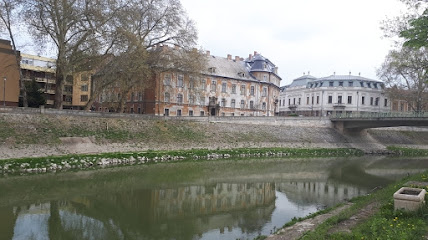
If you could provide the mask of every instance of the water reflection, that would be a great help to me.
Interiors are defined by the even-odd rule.
[[[265,160],[234,162],[221,161],[213,163],[187,163],[172,165],[164,165],[136,168],[123,168],[105,172],[101,171],[82,173],[52,174],[19,178],[0,178],[0,239],[238,239],[251,239],[260,234],[266,235],[292,218],[306,215],[317,210],[369,192],[376,186],[382,186],[399,177],[428,168],[427,161],[423,159],[407,161],[379,159],[348,160],[342,159],[304,160]],[[180,178],[170,175],[170,171],[185,172]]]

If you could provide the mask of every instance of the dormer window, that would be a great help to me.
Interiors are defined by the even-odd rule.
[[[343,82],[341,80],[339,83],[340,88],[341,87],[343,87]]]
[[[371,83],[368,82],[367,85],[368,88],[371,88]]]
[[[212,68],[208,68],[208,72],[212,73],[216,73],[216,68],[214,67],[210,67]]]
[[[240,77],[245,77],[245,73],[243,72],[239,72],[238,75]]]
[[[349,81],[348,84],[349,87],[353,87],[353,82],[351,81]]]
[[[364,86],[363,84],[365,83],[361,82],[360,83],[361,87],[365,87]]]
[[[330,81],[329,84],[330,87],[333,87],[334,82],[332,81]]]

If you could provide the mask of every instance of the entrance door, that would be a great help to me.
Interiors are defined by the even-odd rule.
[[[211,116],[215,116],[216,114],[216,109],[215,108],[211,108]]]

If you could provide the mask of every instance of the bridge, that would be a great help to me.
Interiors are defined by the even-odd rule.
[[[359,113],[341,114],[331,115],[330,119],[336,129],[337,129],[343,133],[361,132],[362,130],[370,128],[390,127],[405,126],[428,126],[428,113],[398,113],[389,112],[385,113]]]

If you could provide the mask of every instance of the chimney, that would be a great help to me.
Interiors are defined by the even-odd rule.
[[[252,54],[249,54],[249,58],[247,59],[252,60]]]
[[[349,71],[349,75],[351,75],[351,71]]]
[[[206,53],[207,56],[210,56],[210,51],[207,50]]]
[[[257,51],[254,51],[254,56],[256,56],[258,54]]]
[[[308,75],[310,75],[310,71],[308,71]]]
[[[227,60],[232,60],[232,55],[231,54],[227,54]]]
[[[240,57],[239,56],[235,56],[235,61],[238,62],[240,61]]]

